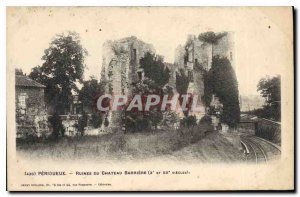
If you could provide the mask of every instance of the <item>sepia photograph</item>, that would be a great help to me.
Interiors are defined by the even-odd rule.
[[[8,178],[7,187],[9,191],[226,191],[251,190],[294,190],[294,100],[293,7],[7,7],[6,13],[7,43],[7,142]]]

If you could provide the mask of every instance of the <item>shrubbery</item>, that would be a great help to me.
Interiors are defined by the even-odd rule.
[[[91,116],[91,123],[94,128],[99,128],[101,126],[102,122],[102,117],[100,112],[93,112]]]
[[[75,126],[77,129],[79,134],[82,136],[84,135],[84,131],[86,126],[87,126],[88,122],[88,115],[84,112],[81,117],[80,116],[78,122]]]
[[[214,130],[212,123],[212,120],[210,116],[206,115],[200,119],[198,126],[199,130],[203,131],[206,135],[207,132],[210,132]]]
[[[281,127],[279,124],[273,123],[273,124],[263,120],[264,121],[258,122],[256,123],[255,134],[256,136],[260,137],[277,144],[280,145],[281,143]]]
[[[208,115],[203,116],[200,120],[199,123],[200,124],[212,124],[212,118]]]
[[[181,127],[184,127],[188,128],[193,127],[197,125],[197,120],[195,116],[186,116],[188,117],[184,117],[180,122]]]
[[[133,88],[132,92],[137,95],[141,95],[142,100],[143,104],[148,95],[153,94],[157,95],[162,97],[165,93],[170,93],[172,92],[170,88],[166,88],[166,90],[163,88],[167,83],[169,81],[170,73],[169,69],[165,66],[163,60],[154,54],[146,53],[144,57],[140,61],[141,66],[144,70],[145,78],[133,84]],[[130,111],[124,111],[123,115],[123,124],[125,127],[126,131],[132,132],[147,131],[151,130],[152,126],[156,129],[158,125],[163,119],[163,112],[159,110],[158,111],[160,103],[156,106],[152,106],[149,111],[138,111],[137,109],[133,109]]]
[[[52,127],[53,131],[51,137],[52,137],[56,140],[60,137],[64,137],[65,131],[65,129],[62,123],[62,121],[60,117],[56,112],[54,115],[49,118],[49,121]]]

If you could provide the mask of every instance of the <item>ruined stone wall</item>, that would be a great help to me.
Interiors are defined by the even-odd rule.
[[[214,47],[213,54],[214,56],[227,57],[227,58],[230,62],[232,67],[235,69],[235,59],[234,42],[234,33],[232,32],[227,32],[227,34],[218,41],[217,44],[216,43]]]
[[[209,70],[210,70],[212,62],[212,45],[208,43],[204,42],[201,41],[197,39],[194,43],[194,52],[193,50],[194,56],[194,64],[198,63],[201,67],[208,71]]]
[[[144,57],[147,52],[154,53],[156,52],[153,46],[142,41],[137,39],[136,37],[130,37],[114,41],[107,41],[103,46],[103,62],[101,75],[101,79],[105,79],[109,81],[108,86],[112,86],[113,91],[110,92],[114,94],[130,94],[132,89],[131,84],[138,80],[138,76],[137,72],[140,67],[140,59]],[[109,93],[109,87],[107,87]]]
[[[235,67],[235,62],[234,39],[234,32],[227,32],[226,35],[221,38],[217,43],[213,45],[210,43],[200,41],[195,35],[189,35],[185,46],[180,45],[176,48],[175,53],[175,59],[174,63],[181,68],[190,69],[194,69],[195,63],[198,62],[206,71],[210,70],[212,62],[212,59],[214,56],[227,57],[231,64],[234,69]],[[184,63],[184,59],[185,53],[188,57],[187,60],[188,60],[186,64]],[[188,54],[187,55],[185,49],[186,45]]]
[[[194,67],[196,63],[197,63],[203,67],[204,69],[209,70],[211,66],[212,60],[212,46],[211,44],[200,41],[197,37],[193,35],[189,35],[188,40],[185,47],[183,47],[180,45],[176,48],[175,53],[175,59],[174,64],[177,65],[177,68],[181,68],[185,69],[194,70]]]
[[[175,66],[177,70],[181,68],[184,68],[184,62],[185,48],[181,45],[179,45],[175,50],[174,66]]]
[[[231,31],[224,35],[216,44],[213,44],[201,41],[194,35],[188,35],[187,41],[184,47],[180,45],[176,48],[175,53],[175,59],[174,64],[179,68],[184,68],[186,75],[192,75],[192,79],[189,85],[188,89],[188,93],[193,94],[198,94],[200,100],[204,93],[204,74],[202,69],[209,71],[212,65],[212,60],[214,56],[227,57],[231,64],[233,68],[235,67],[234,48],[234,35]],[[205,113],[190,113],[190,115],[195,115],[200,119]]]
[[[101,75],[101,80],[107,80],[106,89],[106,93],[114,95],[132,95],[132,90],[133,86],[132,84],[138,80],[138,71],[140,71],[140,59],[144,57],[147,52],[154,54],[155,50],[153,46],[142,41],[137,39],[136,37],[129,37],[114,41],[108,41],[103,44],[103,59]],[[107,115],[109,122],[109,128],[121,128],[121,112],[109,112]]]
[[[166,84],[171,87],[175,90],[176,88],[176,72],[175,67],[174,67],[170,69],[170,75],[169,82]]]
[[[147,52],[155,53],[155,48],[151,45],[139,40],[135,37],[128,37],[114,41],[108,41],[103,44],[103,59],[101,75],[101,80],[105,80],[108,82],[106,86],[106,92],[112,94],[132,95],[132,84],[138,80],[138,71],[141,71],[140,64],[140,59],[144,57]],[[233,33],[229,32],[217,42],[219,43],[213,45],[210,43],[202,42],[194,35],[189,35],[188,40],[185,46],[179,45],[175,50],[175,59],[173,67],[170,70],[171,77],[168,84],[175,87],[176,73],[180,69],[184,69],[187,74],[193,74],[193,79],[190,83],[188,90],[188,93],[197,94],[201,98],[204,94],[204,87],[203,70],[196,68],[197,66],[208,71],[210,70],[212,63],[213,56],[227,57],[230,61],[234,69],[234,54]],[[109,113],[108,115],[111,126],[120,127],[119,122],[121,113]]]
[[[203,73],[202,69],[204,68],[208,69],[208,65],[210,63],[211,65],[211,55],[212,57],[211,49],[211,45],[208,44],[201,41],[196,38],[196,36],[189,36],[190,44],[187,49],[188,55],[188,60],[186,68],[191,75],[192,73],[192,77],[191,86],[189,86],[188,93],[197,94],[201,98],[204,94],[204,84]]]

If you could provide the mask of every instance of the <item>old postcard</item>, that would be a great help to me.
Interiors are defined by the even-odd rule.
[[[249,190],[294,190],[294,112],[293,7],[7,7],[7,190],[12,191],[224,191]]]

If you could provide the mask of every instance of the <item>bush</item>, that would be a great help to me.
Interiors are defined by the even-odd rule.
[[[276,124],[271,124],[266,121],[261,121],[257,123],[256,122],[255,135],[257,136],[265,139],[279,145],[281,144],[281,126]]]
[[[198,126],[199,130],[203,131],[206,135],[206,133],[214,130],[212,123],[212,120],[210,116],[206,115],[200,119]]]
[[[93,114],[92,112],[91,119],[91,123],[94,128],[99,128],[101,126],[102,122],[102,118],[100,113],[98,112],[94,112]]]
[[[202,126],[197,125],[196,126],[189,128],[184,127],[179,130],[176,131],[177,135],[172,138],[171,142],[173,145],[172,151],[175,151],[187,146],[195,143],[202,139],[205,135],[205,133],[210,129],[206,127],[201,125]]]
[[[28,127],[30,128],[23,128],[19,129],[22,134],[23,134],[22,138],[17,138],[17,144],[28,143],[26,144],[31,144],[39,141],[37,140],[39,139],[37,135],[36,134],[35,129],[32,127]]]
[[[62,123],[62,121],[60,117],[56,112],[52,117],[49,118],[49,121],[52,127],[53,131],[51,136],[50,137],[55,139],[56,140],[60,137],[64,137],[65,131],[65,129]]]
[[[84,134],[84,130],[87,125],[88,121],[88,116],[84,111],[82,115],[79,119],[78,122],[75,126],[77,129],[80,135],[83,136]]]
[[[104,122],[104,126],[107,127],[109,126],[109,122],[107,117],[105,117]]]
[[[208,124],[212,124],[212,120],[210,116],[206,115],[204,116],[200,119],[199,124],[203,124],[207,123]]]
[[[127,112],[125,118],[124,122],[123,120],[125,126],[125,130],[129,132],[136,132],[147,131],[151,128],[151,124],[150,122],[151,116],[147,116],[141,113],[129,112]]]
[[[167,83],[168,83],[170,76],[170,72],[168,68],[169,67],[166,67],[163,61],[159,58],[153,54],[149,53],[144,54],[146,55],[140,60],[141,69],[142,68],[144,69],[145,77],[146,77],[154,81],[156,85],[162,87]]]
[[[184,117],[180,122],[181,127],[184,127],[188,128],[193,127],[197,125],[197,120],[195,116],[186,116],[188,117]]]

